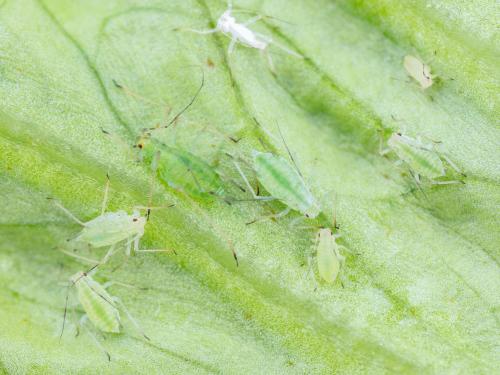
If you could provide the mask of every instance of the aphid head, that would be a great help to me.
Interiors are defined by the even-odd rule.
[[[232,26],[236,23],[236,19],[231,15],[231,11],[227,9],[220,17],[217,24],[217,28],[221,30],[222,32],[229,33]]]
[[[135,209],[131,216],[132,224],[137,230],[138,233],[143,233],[144,231],[144,227],[146,223],[146,217],[141,215],[139,211]]]
[[[320,210],[319,206],[315,203],[313,203],[304,213],[305,216],[312,219],[318,216],[320,212]]]

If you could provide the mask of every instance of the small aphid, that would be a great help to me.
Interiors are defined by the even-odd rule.
[[[431,74],[431,70],[430,66],[422,62],[418,58],[408,55],[404,57],[403,65],[409,75],[418,82],[423,90],[427,89],[433,85],[435,76]]]
[[[227,36],[231,39],[228,49],[228,55],[233,53],[235,46],[238,42],[248,47],[257,49],[266,55],[271,71],[274,72],[274,64],[268,50],[269,45],[273,44],[287,53],[296,57],[301,58],[303,57],[301,55],[277,43],[267,36],[251,30],[248,26],[264,18],[262,15],[255,16],[243,23],[238,23],[234,16],[232,14],[232,2],[228,0],[228,5],[227,10],[222,13],[218,20],[216,27],[214,29],[202,30],[188,29],[186,30],[200,34],[208,34],[220,32]]]
[[[336,237],[329,228],[323,228],[318,231],[316,253],[318,272],[321,278],[328,283],[333,283],[336,279],[343,264],[344,264],[345,258],[340,253],[340,247],[336,242]]]
[[[298,211],[309,218],[314,218],[320,213],[320,209],[314,197],[307,186],[288,148],[280,131],[280,134],[293,164],[293,167],[284,157],[267,152],[252,151],[252,161],[251,165],[256,175],[258,182],[272,195],[264,197],[257,195],[237,162],[233,160],[235,166],[252,195],[254,200],[279,200],[287,206],[285,210],[277,214],[268,216],[270,218],[277,218],[287,215],[291,209]]]
[[[389,148],[380,152],[384,155],[393,150],[401,160],[406,163],[418,183],[420,183],[420,177],[424,177],[430,180],[432,184],[447,184],[464,183],[461,181],[436,181],[433,179],[446,176],[446,171],[442,159],[443,159],[457,172],[465,176],[451,160],[444,154],[437,151],[434,143],[425,143],[418,138],[416,139],[397,133],[393,133],[387,143]]]
[[[139,242],[143,235],[147,217],[140,214],[139,209],[145,209],[149,212],[152,207],[136,207],[131,215],[124,211],[110,212],[106,212],[107,199],[109,188],[109,179],[108,177],[105,189],[102,205],[101,214],[92,220],[85,222],[80,220],[67,209],[58,202],[54,201],[55,205],[58,207],[72,219],[83,227],[81,231],[72,241],[73,243],[89,245],[93,248],[98,248],[110,246],[109,250],[101,261],[92,261],[96,263],[105,263],[114,253],[117,245],[121,243],[125,246],[125,252],[127,256],[131,255],[132,247],[134,252],[170,252],[173,250],[159,249],[139,249]],[[62,251],[65,253],[76,258],[80,258],[88,261],[88,259],[80,257],[70,252]]]
[[[93,279],[90,274],[96,269],[95,265],[92,269],[86,272],[78,272],[71,277],[66,298],[62,328],[60,338],[63,335],[65,326],[68,306],[69,292],[69,288],[76,287],[78,301],[84,310],[85,314],[80,321],[80,325],[84,326],[86,319],[88,319],[96,329],[103,333],[121,333],[121,321],[119,308],[121,308],[138,331],[148,340],[151,340],[142,331],[138,324],[125,307],[119,298],[112,296],[107,292],[105,287]],[[110,361],[111,358],[108,352],[102,348],[95,336],[89,331],[88,331],[96,343],[105,353]]]

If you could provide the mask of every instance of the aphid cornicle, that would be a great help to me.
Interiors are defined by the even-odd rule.
[[[55,205],[58,207],[72,219],[83,227],[80,232],[71,242],[77,244],[83,244],[88,245],[93,248],[101,248],[106,246],[110,246],[104,258],[100,261],[84,258],[67,251],[62,251],[65,253],[76,258],[95,263],[106,263],[114,253],[118,244],[123,244],[125,247],[125,252],[127,256],[131,256],[132,248],[135,253],[146,252],[173,252],[173,250],[161,249],[139,249],[140,240],[144,234],[144,229],[147,221],[147,217],[140,214],[139,209],[145,209],[149,211],[152,207],[136,207],[130,215],[122,210],[115,212],[106,212],[107,199],[109,188],[109,179],[108,177],[105,189],[102,205],[101,214],[95,218],[84,223],[80,220],[67,209],[55,200]]]
[[[419,83],[423,91],[433,85],[435,76],[431,74],[431,70],[430,66],[422,62],[417,58],[410,55],[404,56],[403,64],[405,69],[410,76]]]
[[[219,18],[215,28],[206,30],[186,29],[185,30],[200,34],[208,34],[220,32],[227,36],[231,39],[228,49],[228,54],[232,54],[237,43],[240,43],[248,47],[257,49],[266,55],[270,69],[273,73],[275,71],[272,59],[268,51],[268,47],[272,44],[281,49],[285,52],[298,58],[302,58],[301,55],[275,42],[270,37],[254,31],[249,28],[250,25],[264,18],[262,15],[258,15],[250,19],[243,23],[239,23],[233,15],[232,2],[228,0],[228,7]]]
[[[464,183],[461,181],[435,181],[434,179],[446,176],[446,171],[442,159],[443,159],[457,172],[465,176],[458,168],[445,154],[438,152],[433,143],[426,143],[418,138],[416,139],[406,136],[400,133],[393,133],[387,143],[389,148],[380,152],[384,155],[391,151],[395,152],[399,159],[406,163],[414,176],[417,182],[420,183],[420,177],[424,177],[430,180],[432,184],[442,185],[447,184]]]
[[[298,168],[292,155],[285,142],[279,126],[278,127],[281,137],[293,165],[281,156],[268,152],[261,152],[253,149],[251,156],[252,158],[251,166],[256,175],[258,182],[272,195],[268,196],[261,196],[257,195],[237,162],[233,160],[235,166],[250,192],[252,193],[254,200],[278,200],[285,204],[287,208],[278,214],[267,216],[277,218],[284,216],[292,209],[297,211],[309,218],[315,218],[320,212],[320,208],[311,192],[307,186]],[[254,119],[259,126],[261,125]]]

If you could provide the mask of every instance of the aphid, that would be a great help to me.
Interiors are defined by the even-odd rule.
[[[435,181],[434,179],[445,176],[446,172],[442,159],[443,159],[457,172],[465,176],[451,160],[444,154],[437,151],[434,143],[425,143],[419,138],[415,139],[398,133],[393,133],[387,143],[389,148],[380,152],[384,155],[393,150],[399,158],[407,164],[417,182],[420,183],[420,178],[424,177],[430,180],[432,184],[438,184],[442,185],[447,184],[464,183],[461,181]]]
[[[107,291],[106,287],[94,280],[90,274],[94,272],[97,266],[86,272],[78,272],[71,277],[66,296],[63,323],[60,338],[63,335],[66,321],[69,293],[69,288],[76,287],[78,301],[85,313],[81,320],[79,325],[85,327],[85,322],[88,319],[96,329],[103,333],[121,333],[121,321],[119,308],[124,311],[128,318],[144,338],[151,340],[143,332],[135,320],[118,297],[111,296]],[[88,331],[96,343],[106,354],[109,360],[111,360],[109,353],[103,349],[94,335]],[[109,282],[108,286],[113,284]]]
[[[328,283],[333,283],[336,279],[342,266],[343,266],[345,259],[340,253],[340,247],[336,242],[336,237],[329,228],[323,228],[318,231],[317,238],[316,254],[318,271],[321,278]]]
[[[433,85],[435,76],[431,74],[431,70],[430,66],[422,62],[417,58],[408,54],[404,59],[403,63],[404,67],[410,76],[418,82],[423,90],[428,88]]]
[[[98,248],[110,246],[105,256],[100,262],[93,260],[91,262],[100,263],[105,263],[113,255],[118,244],[123,244],[125,247],[125,252],[127,256],[131,255],[132,250],[137,253],[142,252],[170,252],[174,250],[160,249],[139,249],[139,242],[143,235],[147,217],[140,214],[139,209],[145,209],[149,212],[152,207],[136,206],[131,215],[122,210],[115,212],[106,212],[107,199],[109,188],[109,177],[106,183],[102,205],[101,214],[95,218],[87,222],[83,222],[58,202],[54,201],[55,205],[58,207],[72,219],[83,227],[81,231],[72,241],[77,244],[86,244],[93,248]],[[67,254],[88,261],[89,259],[80,257],[70,252],[62,251]]]
[[[232,2],[228,0],[228,6],[227,8],[218,19],[216,27],[213,29],[204,30],[188,29],[186,30],[200,34],[208,34],[220,32],[227,36],[231,39],[228,49],[228,55],[233,53],[235,46],[238,42],[248,47],[257,49],[266,55],[271,71],[274,72],[274,65],[271,57],[268,51],[268,47],[272,44],[289,54],[302,59],[301,55],[275,42],[270,37],[251,30],[248,26],[262,19],[262,15],[255,16],[243,23],[238,23],[234,16],[232,14]]]
[[[174,147],[169,146],[153,138],[148,138],[142,137],[136,145],[141,151],[141,159],[152,166],[153,171],[158,177],[160,181],[162,181],[172,188],[179,190],[193,197],[206,199],[212,197],[219,198],[223,198],[225,192],[221,178],[214,168],[209,164],[199,157],[187,151]]]
[[[281,156],[268,152],[252,151],[252,168],[256,175],[258,182],[272,195],[263,197],[256,194],[238,163],[233,159],[233,163],[253,196],[253,200],[279,200],[287,206],[285,210],[277,214],[266,217],[278,218],[287,215],[291,209],[298,211],[309,218],[314,218],[320,213],[320,209],[314,197],[307,186],[295,162],[291,153],[286,144],[278,126],[279,131],[293,166],[285,159]]]

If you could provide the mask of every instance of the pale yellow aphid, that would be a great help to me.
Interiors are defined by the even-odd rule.
[[[433,78],[436,77],[431,74],[431,70],[430,66],[426,64],[421,61],[416,57],[409,55],[404,57],[403,65],[405,69],[410,76],[418,82],[423,90],[424,90],[432,86],[434,82]]]
[[[318,272],[321,279],[328,283],[333,283],[337,278],[345,259],[340,253],[340,247],[336,242],[336,237],[329,228],[323,228],[318,231],[316,253]]]

